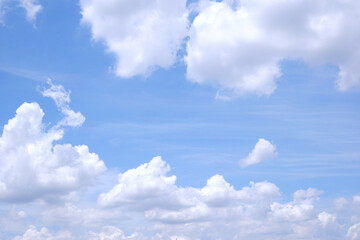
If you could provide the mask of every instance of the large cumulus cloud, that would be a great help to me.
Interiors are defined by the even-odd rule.
[[[80,126],[85,118],[80,113],[76,113],[72,110],[64,103],[60,104],[65,111],[65,116],[61,123],[47,130],[43,120],[44,113],[37,103],[23,103],[16,111],[16,115],[4,126],[0,140],[0,200],[25,202],[40,198],[63,195],[80,189],[90,184],[95,177],[106,169],[104,162],[100,160],[97,154],[91,153],[86,145],[73,146],[69,144],[55,144],[64,136],[64,130],[61,126],[65,125],[72,126]],[[66,93],[61,86],[52,85],[45,91],[45,95],[52,89],[54,94],[60,94],[54,88]],[[63,96],[57,99],[69,99],[64,102],[69,103],[70,99]]]
[[[276,88],[276,79],[281,76],[280,61],[285,60],[301,60],[311,64],[333,64],[339,67],[340,71],[336,85],[341,90],[346,90],[359,85],[360,81],[359,61],[357,57],[360,50],[357,43],[360,39],[359,16],[360,6],[358,1],[341,1],[277,0],[273,1],[255,0],[232,0],[224,2],[204,1],[199,8],[199,14],[195,19],[191,27],[185,60],[187,64],[187,74],[189,79],[196,82],[212,84],[224,89],[230,89],[236,94],[247,94],[270,95]]]

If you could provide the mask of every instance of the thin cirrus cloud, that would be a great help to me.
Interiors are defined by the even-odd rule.
[[[42,11],[43,7],[42,6],[38,0],[0,0],[0,23],[4,21],[3,19],[7,12],[9,8],[8,5],[11,2],[15,2],[17,6],[24,9],[26,13],[26,19],[30,22],[35,22],[38,13]]]
[[[248,166],[256,164],[265,160],[273,158],[277,156],[276,149],[275,145],[272,144],[268,141],[262,138],[260,138],[256,144],[253,149],[248,155],[247,157],[240,160],[239,162],[240,166],[244,168]]]
[[[42,121],[44,115],[43,111],[37,103],[23,103],[16,111],[16,115],[4,126],[2,135],[0,138],[0,165],[2,166],[0,170],[0,199],[6,201],[13,201],[26,202],[41,198],[44,199],[56,196],[63,196],[80,189],[90,184],[94,178],[106,169],[104,162],[100,160],[97,154],[91,153],[86,145],[73,146],[69,144],[56,144],[64,135],[64,129],[61,127],[65,125],[74,127],[82,124],[84,119],[81,113],[74,113],[67,104],[70,103],[69,92],[66,92],[62,86],[51,84],[49,88],[43,91],[44,96],[51,96],[64,114],[64,118],[56,125],[47,131]]]
[[[32,22],[36,20],[36,17],[38,13],[42,10],[42,6],[39,2],[38,0],[18,0],[19,2],[20,7],[24,8],[26,12],[26,17],[28,21]]]
[[[167,68],[176,62],[176,52],[180,49],[184,38],[187,38],[184,61],[187,66],[187,78],[191,81],[202,84],[209,84],[220,88],[217,98],[226,99],[244,94],[271,95],[276,89],[276,81],[282,74],[280,62],[284,60],[300,60],[310,64],[335,64],[340,70],[335,84],[339,90],[343,91],[360,86],[359,51],[360,31],[358,27],[360,6],[358,1],[312,1],[308,0],[244,1],[231,0],[225,1],[200,1],[186,8],[186,1],[178,0],[168,4],[163,1],[138,1],[135,5],[133,1],[115,1],[81,0],[80,4],[82,11],[82,21],[91,27],[92,35],[95,40],[104,42],[109,52],[114,53],[117,59],[116,74],[121,77],[131,77],[137,75],[148,75],[157,66]],[[187,17],[191,11],[198,13],[189,28]]]

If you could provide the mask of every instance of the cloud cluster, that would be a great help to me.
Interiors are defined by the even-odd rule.
[[[285,60],[300,60],[310,64],[334,64],[340,69],[336,85],[341,91],[360,86],[359,55],[360,28],[358,24],[360,20],[360,2],[336,0],[335,1],[285,0],[266,1],[262,0],[231,0],[217,1],[205,0],[196,2],[186,9],[186,0],[177,0],[168,5],[165,0],[140,1],[116,1],[82,0],[80,4],[84,22],[89,24],[94,39],[103,41],[109,50],[117,56],[117,74],[122,77],[130,77],[136,75],[147,75],[156,66],[167,68],[174,63],[176,52],[180,49],[183,38],[187,37],[185,62],[187,66],[187,78],[195,83],[209,84],[219,87],[218,97],[227,99],[233,96],[248,94],[271,95],[276,88],[276,79],[282,75],[280,63]],[[197,13],[188,31],[187,30],[189,12]]]
[[[32,236],[36,236],[40,239],[61,239],[66,236],[70,239],[150,239],[154,240],[169,239],[219,239],[288,240],[308,239],[329,240],[344,239],[355,240],[359,238],[359,223],[346,226],[338,222],[337,214],[329,212],[316,205],[323,191],[313,188],[297,190],[290,201],[286,202],[281,201],[281,194],[279,188],[272,183],[266,182],[251,183],[238,190],[219,175],[212,176],[202,188],[176,186],[176,177],[169,174],[170,166],[159,157],[155,157],[149,162],[119,174],[118,183],[109,191],[99,196],[99,208],[89,209],[84,209],[70,205],[54,208],[42,216],[45,222],[51,218],[55,223],[64,222],[66,226],[75,226],[78,230],[82,225],[87,231],[82,233],[64,230],[54,233],[45,228],[38,230],[32,226],[22,235],[17,236],[16,240],[27,239]],[[131,221],[136,227],[128,227]],[[358,214],[355,209],[352,214]],[[127,231],[122,230],[126,225]],[[65,227],[60,229],[69,229]]]
[[[102,193],[99,198],[99,204],[104,207],[117,207],[129,209],[136,211],[144,211],[146,218],[167,223],[173,223],[209,220],[215,218],[226,217],[228,210],[233,208],[233,212],[240,212],[244,211],[242,204],[255,204],[260,200],[267,201],[279,196],[279,190],[274,184],[266,182],[250,183],[250,186],[237,190],[227,182],[220,175],[216,175],[210,178],[205,186],[200,189],[190,187],[186,188],[175,186],[176,176],[166,176],[171,168],[159,157],[155,157],[148,163],[142,165],[135,169],[131,169],[124,173],[119,175],[119,183],[106,193]]]
[[[221,176],[217,175],[210,178],[203,188],[184,187],[176,186],[176,176],[168,176],[171,167],[159,157],[155,157],[149,162],[119,175],[119,183],[109,191],[100,195],[99,203],[105,212],[111,209],[121,209],[121,211],[142,212],[147,220],[161,223],[160,228],[163,232],[159,235],[170,238],[172,233],[185,239],[269,239],[305,239],[309,238],[324,239],[339,239],[342,233],[342,228],[338,223],[335,215],[324,211],[321,212],[315,208],[314,202],[318,200],[322,191],[312,188],[305,190],[299,190],[294,193],[292,201],[284,203],[277,201],[280,197],[280,192],[277,186],[272,183],[266,182],[251,183],[238,191]]]
[[[98,41],[103,41],[106,45],[109,52],[114,53],[117,59],[116,74],[122,77],[130,77],[136,75],[147,75],[156,67],[168,68],[175,63],[177,52],[180,48],[187,31],[188,24],[186,4],[186,0],[174,0],[170,2],[166,0],[148,0],[114,1],[90,0],[81,0],[80,3],[83,23],[88,24],[91,28],[93,38]]]
[[[41,198],[50,198],[54,196],[61,196],[80,189],[90,184],[95,177],[106,169],[104,162],[100,160],[97,154],[91,153],[86,145],[73,146],[69,144],[55,144],[64,136],[64,130],[58,126],[46,130],[45,126],[42,121],[44,114],[38,103],[23,103],[16,111],[16,115],[4,126],[0,141],[0,200],[25,202]],[[74,118],[67,113],[74,113],[66,104],[70,101],[69,96],[61,86],[51,85],[50,89],[44,90],[44,95],[50,95],[52,93],[57,105],[62,109],[65,109],[65,118],[61,121],[61,125],[78,126],[79,124],[78,118]],[[76,116],[82,116],[79,112]],[[66,94],[60,96],[60,93]]]

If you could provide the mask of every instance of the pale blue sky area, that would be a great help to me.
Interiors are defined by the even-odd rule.
[[[82,126],[73,128],[65,127],[65,136],[58,143],[85,144],[104,161],[109,171],[123,172],[149,161],[156,156],[161,156],[171,167],[170,175],[177,175],[177,186],[202,188],[211,176],[219,174],[236,189],[240,189],[251,181],[257,182],[266,181],[276,184],[284,195],[281,199],[290,200],[294,191],[311,187],[323,190],[322,200],[331,202],[336,198],[343,197],[351,199],[353,195],[359,194],[360,170],[360,97],[358,90],[338,91],[335,85],[339,71],[338,66],[330,64],[310,65],[301,60],[282,60],[280,64],[282,76],[276,79],[276,90],[270,95],[245,94],[228,101],[215,98],[220,87],[216,84],[197,84],[186,79],[186,64],[181,59],[167,69],[159,68],[146,77],[138,76],[123,78],[116,76],[111,69],[116,65],[116,55],[107,51],[103,43],[93,40],[90,27],[81,23],[80,3],[72,0],[41,0],[42,11],[38,13],[35,22],[31,23],[24,16],[24,9],[10,6],[0,26],[0,119],[1,132],[9,119],[14,117],[16,109],[24,102],[38,102],[45,114],[44,120],[47,130],[63,118],[52,99],[43,97],[41,92],[47,87],[46,80],[51,77],[53,83],[71,91],[71,109],[81,112],[87,119]],[[244,168],[239,167],[238,161],[248,155],[261,137],[276,145],[277,156]],[[116,175],[112,174],[111,182],[116,183]],[[96,190],[103,193],[110,189]],[[186,51],[183,44],[182,52]]]

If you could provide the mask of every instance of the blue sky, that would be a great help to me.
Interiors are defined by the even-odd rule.
[[[358,3],[335,1],[328,6],[321,0],[310,8],[311,0],[291,1],[284,7],[279,0],[271,4],[260,1],[173,1],[100,1],[0,0],[0,99],[1,103],[0,120],[0,162],[3,169],[0,173],[0,239],[271,239],[360,239],[360,147],[360,77],[358,60],[360,32],[356,20]],[[41,122],[41,110],[45,114]]]

